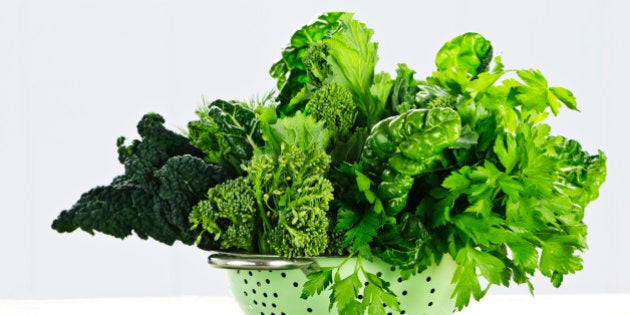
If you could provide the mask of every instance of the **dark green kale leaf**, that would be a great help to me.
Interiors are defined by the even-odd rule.
[[[165,218],[169,224],[177,229],[182,241],[187,244],[195,240],[194,235],[190,227],[189,217],[191,210],[201,199],[205,198],[208,188],[222,182],[225,177],[220,167],[207,163],[199,158],[188,155],[179,155],[171,158],[158,170],[154,174],[159,183],[158,198],[164,202],[161,210],[162,214],[162,218]]]
[[[52,227],[59,232],[71,232],[79,228],[91,234],[97,231],[119,238],[125,238],[134,232],[142,239],[152,238],[169,245],[178,240],[185,244],[192,244],[199,232],[191,231],[187,212],[204,196],[208,188],[226,179],[221,168],[202,161],[203,153],[191,144],[187,138],[169,131],[163,126],[164,120],[160,115],[151,113],[144,116],[137,126],[142,140],[135,140],[128,146],[124,146],[124,138],[118,138],[119,161],[125,165],[125,174],[115,178],[110,185],[97,187],[85,193],[71,209],[62,211],[57,219],[53,222]],[[211,240],[205,239],[198,245],[203,248],[217,248]]]

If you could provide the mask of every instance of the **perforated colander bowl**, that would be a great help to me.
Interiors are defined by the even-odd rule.
[[[306,272],[307,268],[315,266],[326,267],[335,267],[341,264],[345,258],[322,257],[287,260],[276,256],[258,255],[248,255],[214,252],[209,256],[209,263],[215,267],[228,269],[228,276],[233,295],[246,315],[304,315],[338,314],[335,308],[329,311],[329,300],[330,290],[306,299],[301,298],[302,288],[307,279]],[[363,266],[367,271],[378,275],[384,280],[389,282],[391,290],[396,294],[400,305],[400,312],[386,308],[386,315],[400,314],[419,315],[442,315],[455,313],[455,301],[450,297],[454,287],[451,282],[456,265],[450,256],[445,255],[440,264],[432,267],[403,281],[396,267],[377,260],[373,262],[363,261]],[[340,270],[342,278],[353,273],[354,262],[349,260]],[[362,299],[361,291],[357,296],[358,301]]]

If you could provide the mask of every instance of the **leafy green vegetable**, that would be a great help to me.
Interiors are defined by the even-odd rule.
[[[373,129],[365,144],[361,160],[364,169],[374,180],[378,179],[378,195],[387,205],[386,209],[394,214],[400,211],[405,207],[408,194],[413,184],[413,176],[418,176],[430,170],[440,157],[441,151],[453,144],[459,137],[461,125],[460,119],[456,112],[448,108],[436,108],[434,109],[418,109],[410,110],[401,115],[388,117],[377,124]]]
[[[309,90],[314,90],[319,88],[324,84],[326,79],[331,75],[331,68],[327,61],[328,55],[328,48],[324,41],[321,41],[312,43],[310,47],[305,52],[302,58],[308,78],[308,83],[307,83]]]
[[[317,90],[306,106],[306,111],[318,121],[323,121],[326,128],[333,132],[334,138],[343,141],[348,139],[351,131],[354,127],[358,112],[351,93],[347,90],[336,83],[330,83]]]
[[[406,64],[398,64],[397,75],[393,83],[387,106],[391,113],[397,113],[401,114],[408,110],[416,107],[416,97],[420,91],[419,82],[414,79],[415,71],[411,70]]]
[[[352,18],[352,14],[344,14],[339,18],[343,29],[336,33],[326,42],[329,54],[328,60],[332,71],[332,81],[338,83],[353,93],[359,111],[366,117],[368,126],[372,126],[386,114],[385,104],[393,83],[387,74],[375,75],[375,66],[378,59],[377,52],[378,44],[370,41],[374,31],[369,29],[363,24]]]
[[[324,253],[328,245],[328,215],[329,203],[333,198],[331,182],[324,177],[331,161],[325,151],[329,134],[320,123],[316,123],[312,118],[299,114],[282,120],[266,129],[267,144],[274,144],[255,154],[246,169],[253,184],[256,203],[262,221],[261,252],[273,253],[287,257],[306,256],[316,256]]]
[[[188,123],[189,136],[193,144],[202,150],[205,154],[208,162],[221,165],[233,176],[238,176],[242,174],[241,165],[250,159],[255,148],[263,145],[262,132],[259,121],[253,110],[240,103],[218,100],[208,104],[204,104],[197,112],[200,120]]]
[[[449,91],[455,93],[461,93],[471,78],[475,78],[479,73],[486,72],[492,58],[493,49],[489,41],[479,34],[475,33],[465,33],[444,44],[437,54],[436,61],[437,70],[429,80],[429,83],[437,85],[445,88]]]
[[[287,115],[293,114],[296,110],[300,108],[305,104],[306,84],[309,77],[304,63],[302,57],[311,45],[331,36],[339,27],[338,21],[343,12],[330,12],[319,16],[314,23],[304,26],[292,35],[289,46],[282,51],[282,58],[271,67],[270,71],[271,77],[277,80],[277,86],[280,91],[278,98],[280,103],[277,109],[281,113]],[[315,65],[321,66],[319,62]]]
[[[125,147],[123,138],[118,139],[119,159],[125,166],[125,174],[115,178],[110,185],[97,187],[82,195],[78,202],[71,209],[62,211],[58,218],[53,222],[52,228],[60,232],[71,232],[79,228],[91,234],[97,231],[120,238],[125,238],[134,232],[141,238],[145,239],[149,237],[169,245],[178,240],[185,244],[193,244],[199,231],[191,231],[188,216],[192,205],[196,204],[203,196],[207,188],[226,179],[220,167],[208,164],[199,158],[202,154],[198,149],[188,143],[187,139],[168,130],[163,127],[164,119],[156,114],[146,114],[138,124],[138,131],[143,140],[134,140],[131,145]],[[211,248],[217,245],[210,239],[204,238],[198,243],[201,248]]]
[[[577,110],[577,100],[570,90],[551,85],[540,71],[533,69],[507,70],[489,41],[478,33],[465,33],[445,43],[435,57],[436,70],[422,82],[415,79],[415,71],[399,63],[394,80],[388,73],[376,71],[378,43],[372,41],[373,31],[346,12],[326,13],[293,34],[290,44],[269,71],[280,89],[276,104],[267,100],[257,104],[217,101],[198,109],[199,120],[188,123],[189,139],[164,129],[164,120],[157,114],[146,115],[137,127],[142,139],[125,146],[123,137],[118,142],[119,159],[126,171],[108,186],[97,187],[83,195],[73,208],[62,212],[52,227],[63,233],[80,228],[124,238],[134,232],[141,238],[150,237],[171,245],[176,239],[188,244],[197,241],[201,247],[287,256],[348,255],[343,264],[310,272],[302,293],[302,298],[330,291],[330,306],[343,314],[386,314],[386,309],[401,311],[389,283],[364,269],[364,262],[379,259],[397,267],[403,279],[428,268],[449,255],[457,262],[452,295],[459,309],[483,297],[492,285],[526,284],[533,290],[530,279],[538,270],[558,287],[566,276],[583,268],[579,253],[587,248],[584,208],[597,197],[606,176],[606,156],[601,151],[591,156],[577,141],[553,134],[545,119],[565,108]],[[342,274],[341,267],[356,256],[352,272]]]
[[[208,191],[208,200],[201,201],[194,209],[191,218],[195,228],[199,226],[220,241],[223,249],[235,248],[251,252],[271,253],[290,258],[300,256],[315,256],[323,254],[327,250],[329,239],[329,202],[333,199],[331,182],[324,178],[331,161],[325,150],[330,135],[323,127],[323,123],[318,123],[310,117],[298,113],[294,116],[279,120],[273,124],[263,126],[266,145],[255,151],[251,159],[243,168],[247,175],[214,187]]]
[[[220,249],[230,249],[243,250],[250,252],[254,251],[255,245],[255,218],[257,211],[255,207],[255,200],[250,181],[247,177],[240,177],[235,179],[227,181],[213,187],[208,190],[208,199],[200,201],[192,210],[190,214],[190,220],[193,230],[203,226],[203,231],[199,238],[200,240],[204,232],[209,232],[214,235],[215,240],[220,241]]]

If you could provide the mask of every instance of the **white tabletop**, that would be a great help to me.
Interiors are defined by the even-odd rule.
[[[238,315],[242,314],[237,304],[229,297],[205,297],[186,296],[182,297],[142,298],[80,299],[56,300],[0,300],[0,315],[54,315],[58,314],[73,315],[112,315],[139,314],[166,315],[179,314]],[[598,314],[607,315],[630,315],[630,294],[621,294],[615,295],[605,294],[600,295],[538,295],[534,298],[523,295],[489,295],[480,302],[475,302],[459,314],[466,315],[529,315],[533,314],[540,315],[552,314],[588,315]]]

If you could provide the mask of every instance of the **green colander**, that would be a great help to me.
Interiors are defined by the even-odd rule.
[[[342,263],[345,258],[322,257],[287,260],[276,256],[235,254],[220,252],[212,252],[209,258],[210,265],[228,270],[228,276],[233,295],[246,315],[307,315],[338,314],[335,308],[329,311],[329,299],[330,291],[325,291],[321,294],[305,299],[300,298],[303,285],[306,281],[306,269],[313,267],[334,267]],[[363,261],[363,266],[367,271],[378,275],[391,284],[390,288],[397,296],[400,306],[400,311],[386,309],[386,314],[433,315],[452,314],[456,312],[455,302],[451,297],[454,287],[451,281],[457,264],[446,254],[440,264],[432,267],[403,281],[396,267],[379,260],[373,262]],[[341,268],[341,276],[344,277],[353,273],[354,263],[350,261]],[[356,299],[361,300],[363,295],[359,294]]]

